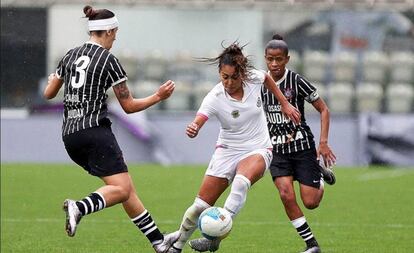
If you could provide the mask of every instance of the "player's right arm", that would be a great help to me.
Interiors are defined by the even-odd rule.
[[[126,113],[133,113],[141,111],[157,103],[170,97],[174,90],[175,86],[174,81],[169,80],[159,87],[159,88],[154,94],[144,98],[138,98],[140,99],[133,98],[131,94],[125,81],[122,82],[113,86],[114,92],[121,106]]]
[[[48,82],[46,86],[43,94],[46,99],[52,99],[56,96],[63,84],[63,79],[58,78],[58,77],[55,73],[51,73],[48,78]]]
[[[205,115],[199,114],[197,114],[194,120],[188,125],[186,129],[186,133],[188,137],[193,138],[197,136],[199,131],[208,119]]]

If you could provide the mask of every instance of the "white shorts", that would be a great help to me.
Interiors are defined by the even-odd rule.
[[[265,162],[266,166],[264,171],[268,169],[272,160],[272,150],[267,148],[252,150],[254,151],[244,151],[236,150],[225,148],[216,148],[205,174],[206,175],[222,178],[226,178],[231,183],[236,174],[237,166],[241,160],[252,155],[256,154],[260,154],[263,158]]]

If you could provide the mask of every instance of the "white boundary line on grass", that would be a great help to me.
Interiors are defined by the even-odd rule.
[[[358,177],[358,181],[363,181],[380,180],[393,178],[400,177],[410,174],[414,174],[414,169],[402,168],[401,169],[385,170],[384,171],[368,172],[363,174]]]
[[[372,224],[350,223],[312,223],[312,226],[333,227],[366,227],[389,228],[395,228],[399,229],[414,228],[414,224]],[[15,223],[63,223],[65,222],[64,218],[60,219],[50,218],[22,219],[8,218],[2,218],[0,222]],[[238,221],[237,224],[240,225],[256,226],[267,225],[280,225],[291,224],[288,222],[283,222],[261,221],[252,222],[244,221]],[[89,219],[85,222],[92,223],[132,223],[128,220],[103,219]],[[169,225],[174,224],[178,224],[179,221],[175,220],[161,220],[156,222],[159,224],[165,224]]]

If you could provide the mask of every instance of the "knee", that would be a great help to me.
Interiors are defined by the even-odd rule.
[[[279,189],[279,194],[281,199],[283,203],[287,204],[296,202],[295,196],[294,192],[290,191],[287,189]]]
[[[119,186],[118,189],[118,193],[120,198],[120,202],[124,202],[128,200],[130,196],[131,190],[131,189],[130,185],[126,185],[128,186]]]
[[[313,200],[303,200],[303,203],[306,208],[312,210],[312,209],[316,209],[319,205],[319,201]]]

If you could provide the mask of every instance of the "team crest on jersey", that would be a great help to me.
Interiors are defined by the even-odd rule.
[[[231,113],[231,114],[233,117],[234,118],[238,118],[240,115],[239,110],[233,110]]]
[[[289,100],[292,99],[294,96],[294,91],[292,89],[288,88],[286,88],[283,92],[285,97],[287,97],[285,98]]]
[[[260,97],[258,97],[256,105],[258,106],[256,107],[261,107],[262,102]]]

